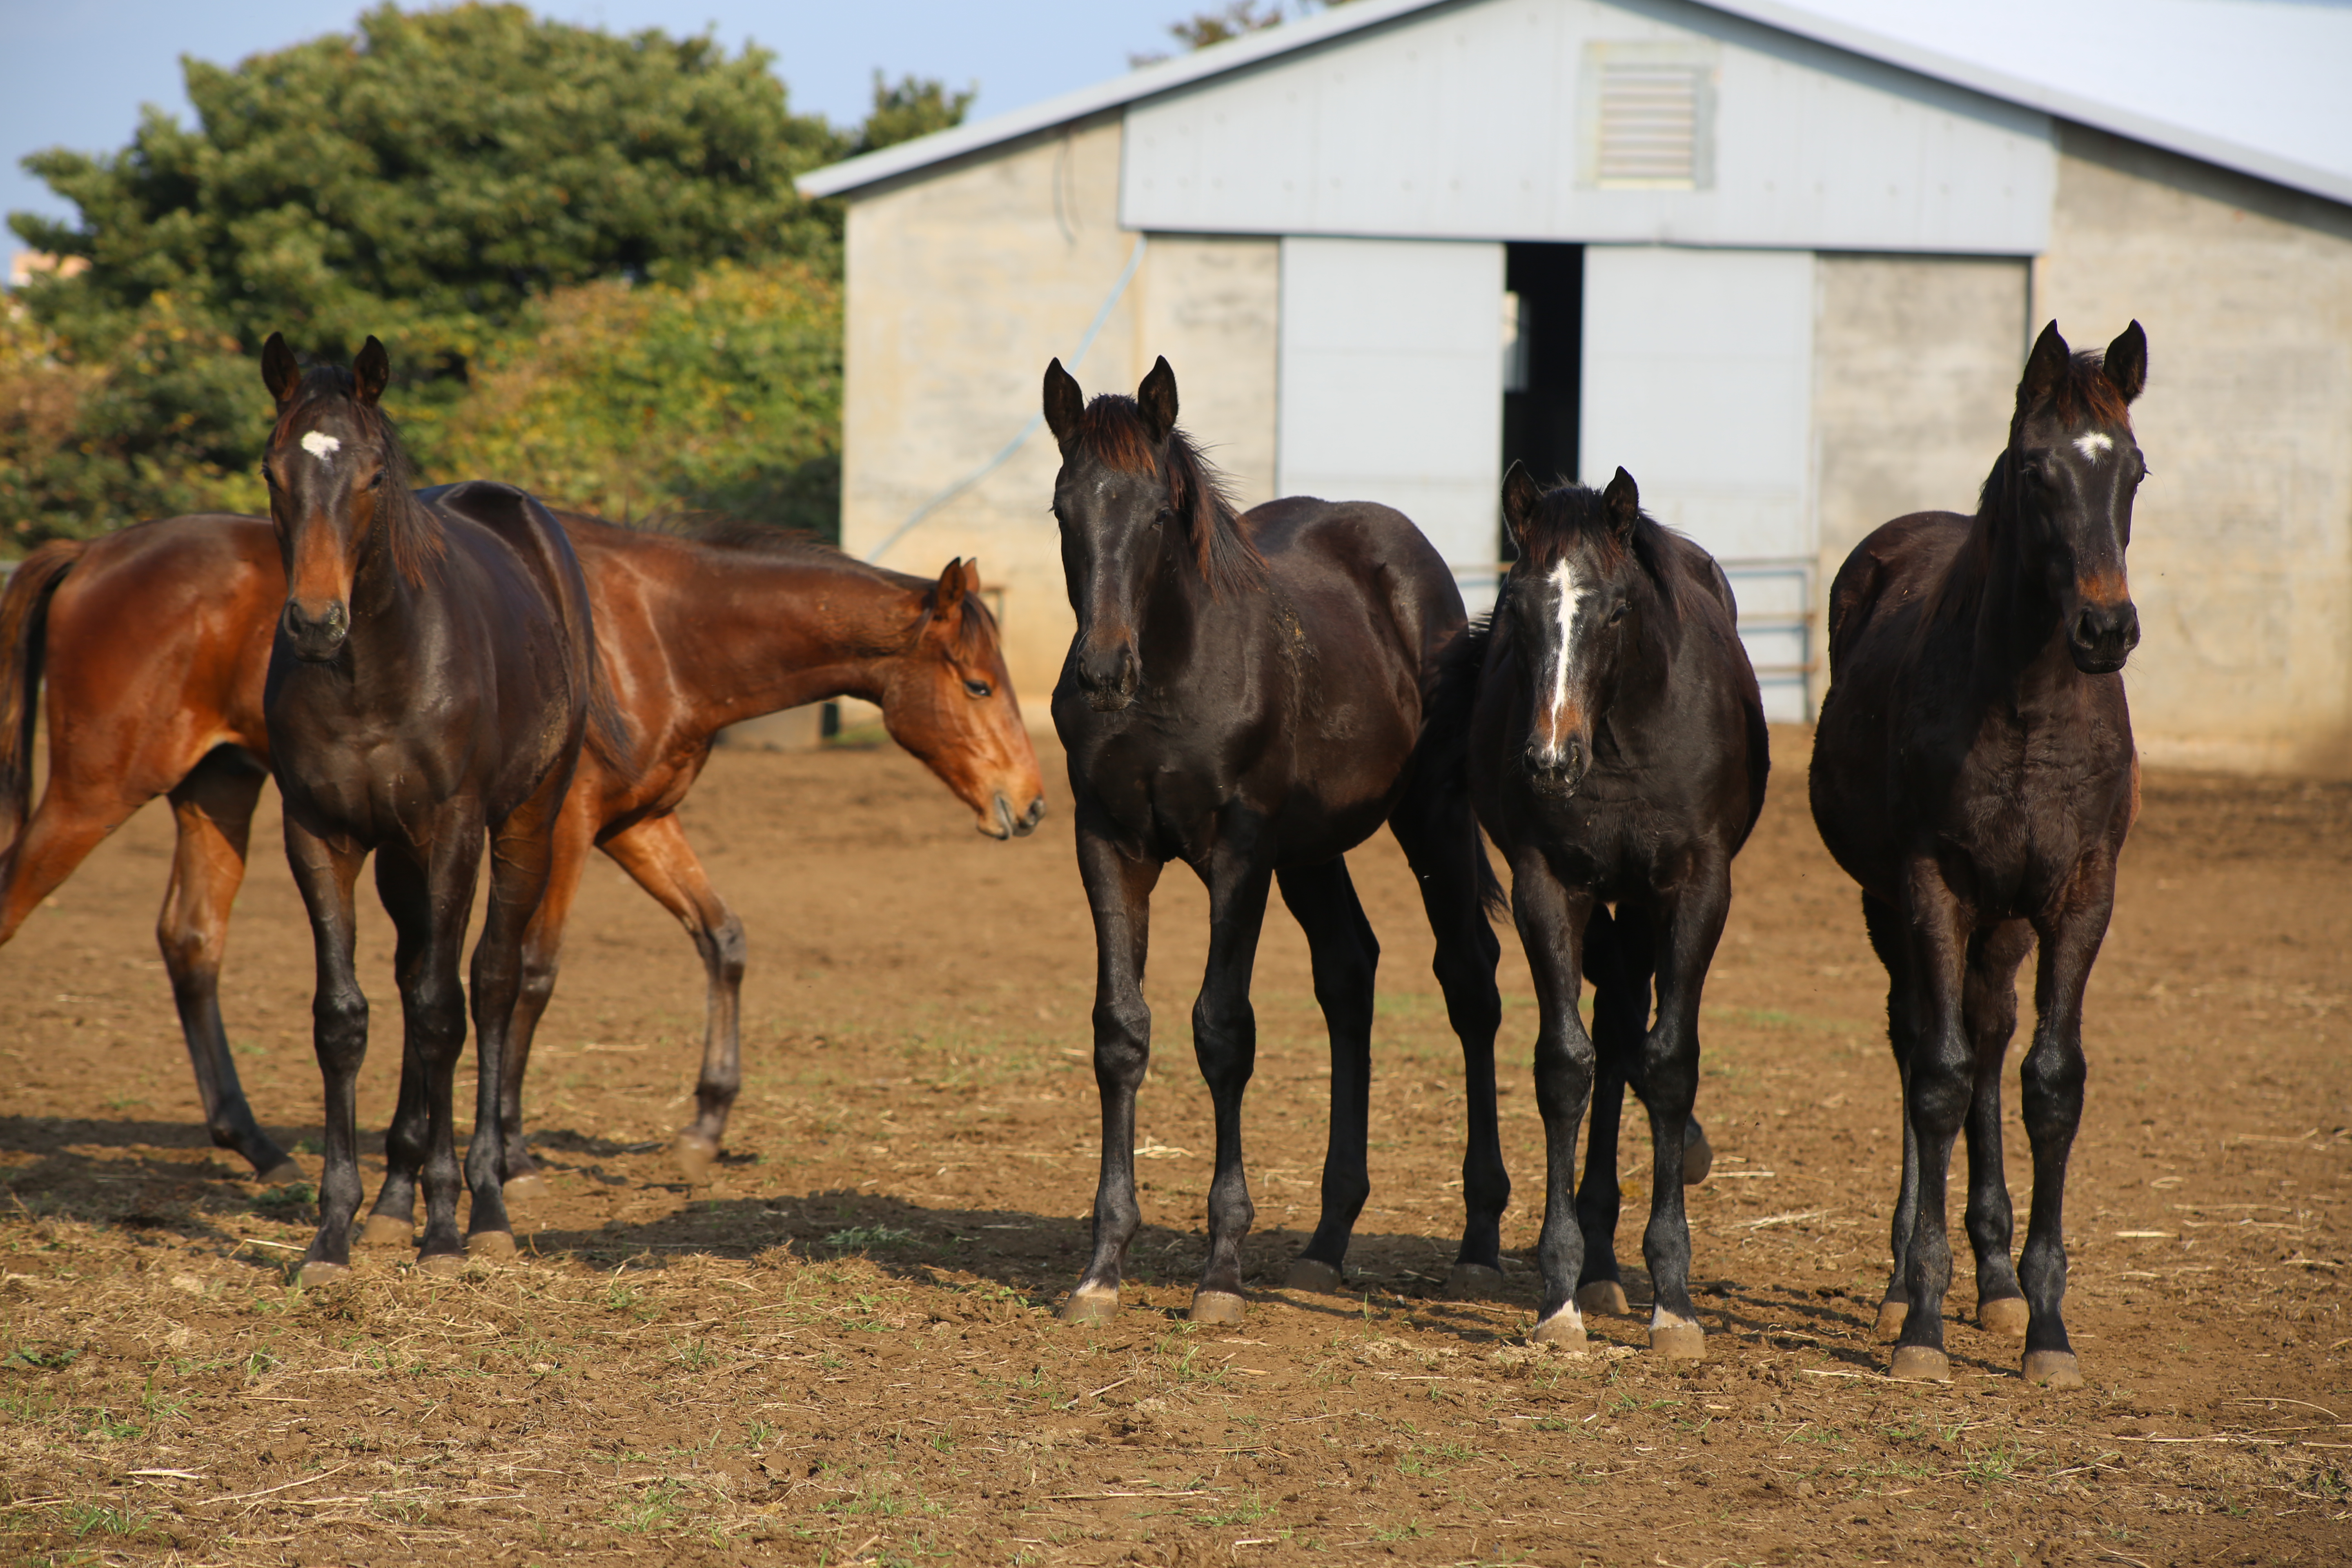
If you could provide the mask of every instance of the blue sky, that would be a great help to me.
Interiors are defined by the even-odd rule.
[[[1129,53],[1169,48],[1165,25],[1209,0],[1002,0],[983,6],[966,0],[550,0],[532,8],[542,15],[625,33],[654,26],[677,35],[713,27],[732,52],[750,38],[774,51],[794,108],[845,122],[861,119],[870,100],[872,73],[919,74],[979,89],[974,115],[995,113],[1121,73]],[[149,101],[192,121],[180,85],[183,54],[226,64],[326,32],[348,30],[364,5],[270,0],[0,0],[0,212],[28,209],[69,217],[72,209],[17,166],[25,154],[54,144],[97,152],[123,146]],[[19,247],[13,235],[0,233],[0,265]]]

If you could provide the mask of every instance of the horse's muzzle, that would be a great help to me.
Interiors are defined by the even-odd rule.
[[[290,598],[286,602],[281,619],[281,627],[298,658],[307,662],[320,663],[331,661],[341,652],[349,635],[350,620],[347,606],[340,600],[330,601],[325,609],[315,616],[306,611],[299,602]]]
[[[2069,631],[2069,652],[2077,669],[2087,674],[2107,674],[2120,670],[2140,640],[2140,626],[2135,604],[2127,598],[2106,604],[2084,604]]]
[[[1538,794],[1561,796],[1572,795],[1589,772],[1591,758],[1590,749],[1580,738],[1571,737],[1562,742],[1558,752],[1549,752],[1531,746],[1523,754],[1523,763],[1529,781]]]
[[[1131,643],[1123,639],[1107,646],[1089,646],[1080,655],[1076,671],[1079,686],[1085,690],[1090,706],[1099,712],[1119,712],[1129,705],[1139,683],[1140,664]]]
[[[1027,836],[1034,831],[1045,814],[1045,801],[1042,795],[1034,798],[1021,814],[1016,816],[1010,801],[1001,791],[993,798],[991,816],[981,823],[979,829],[989,837],[1001,840]]]

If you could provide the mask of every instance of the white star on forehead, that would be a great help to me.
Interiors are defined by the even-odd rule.
[[[2094,432],[2081,437],[2074,443],[2077,449],[2085,459],[2095,461],[2098,456],[2109,450],[2112,446],[2111,438],[2102,433]]]
[[[341,444],[340,438],[314,430],[305,434],[300,440],[301,447],[324,463],[331,463],[333,454],[339,450]]]

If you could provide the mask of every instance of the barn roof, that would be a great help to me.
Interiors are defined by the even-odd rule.
[[[2341,87],[2342,62],[2352,59],[2352,7],[2299,0],[1976,0],[1962,7],[1939,0],[1693,0],[1694,5],[1770,26],[1992,97],[2340,202],[2352,204],[2352,98]],[[1102,111],[1113,110],[1423,12],[1485,0],[1361,0],[1173,58],[1048,100],[829,166],[801,177],[798,188],[811,197],[845,194]]]

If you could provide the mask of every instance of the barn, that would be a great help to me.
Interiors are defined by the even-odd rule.
[[[2029,73],[1779,0],[1361,0],[1048,101],[816,171],[801,186],[848,204],[842,540],[848,550],[912,572],[977,555],[1002,615],[1014,678],[1038,722],[1072,631],[1048,500],[1057,457],[1037,417],[1041,370],[1057,354],[1089,391],[1130,390],[1158,354],[1177,370],[1185,426],[1211,448],[1245,505],[1293,492],[1385,500],[1412,515],[1449,560],[1474,610],[1491,603],[1499,567],[1498,480],[1509,461],[1598,484],[1623,465],[1654,513],[1725,561],[1773,715],[1806,719],[1825,688],[1822,588],[1849,548],[1880,521],[1919,508],[1973,510],[2032,332],[2053,317],[2078,347],[2099,346],[2136,316],[2148,330],[2153,373],[2136,421],[2153,471],[2138,502],[2131,569],[2147,633],[2130,676],[2137,727],[2152,761],[2224,769],[2352,775],[2352,95],[2310,102],[2316,59],[2352,60],[2352,11],[2270,5],[2151,5],[2121,64],[2067,37],[2068,0],[2038,9],[2061,60]],[[2130,58],[2244,62],[2251,50],[2269,67],[2198,69],[2204,97],[2176,110],[2117,82]]]

